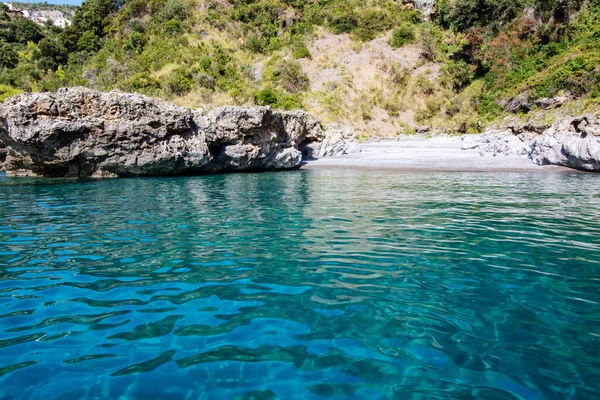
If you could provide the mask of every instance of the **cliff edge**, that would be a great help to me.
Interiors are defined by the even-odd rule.
[[[189,109],[142,95],[117,92],[104,93],[79,87],[61,89],[54,93],[38,93],[22,94],[9,99],[0,105],[0,167],[13,176],[83,177],[151,176],[265,169],[286,169],[298,167],[305,158],[347,154],[360,151],[352,129],[336,124],[326,125],[302,111],[284,112],[275,111],[268,107],[221,107],[206,111]]]

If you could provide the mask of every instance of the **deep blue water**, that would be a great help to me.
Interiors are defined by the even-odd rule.
[[[129,179],[78,182],[0,178],[0,399],[403,399],[600,399],[600,175],[576,174],[389,173],[340,171],[296,171],[292,172],[153,179]]]

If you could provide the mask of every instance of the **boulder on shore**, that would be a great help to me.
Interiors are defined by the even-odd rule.
[[[102,177],[193,174],[210,172],[264,169],[287,169],[299,166],[305,157],[340,155],[360,151],[352,131],[346,127],[342,135],[338,126],[323,126],[320,121],[301,111],[285,112],[275,111],[268,107],[219,107],[205,113],[201,110],[192,110],[142,95],[117,92],[104,93],[79,87],[61,89],[54,93],[38,93],[22,94],[9,99],[0,105],[0,167],[13,176],[82,177]]]
[[[527,125],[520,127],[511,126],[499,129],[491,129],[481,134],[463,136],[462,145],[463,150],[476,149],[483,153],[492,153],[496,155],[502,155],[517,154],[527,156],[535,163],[539,165],[558,165],[586,171],[600,172],[600,117],[590,114],[577,117],[565,117],[557,119],[553,125],[540,133],[538,127]]]
[[[551,164],[564,166],[587,171],[600,171],[600,117],[591,115],[584,115],[576,118],[570,117],[560,118],[546,131],[541,135],[533,140],[530,145],[531,149],[530,158],[539,165]]]

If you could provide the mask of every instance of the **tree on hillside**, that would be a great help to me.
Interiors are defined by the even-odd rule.
[[[106,18],[111,14],[114,9],[114,5],[113,0],[87,0],[82,3],[81,7],[77,9],[72,22],[72,26],[80,35],[87,31],[90,31],[100,37],[104,36],[104,29],[107,24]]]
[[[30,20],[25,18],[16,18],[12,26],[14,30],[15,39],[17,42],[25,44],[31,41],[35,43],[39,42],[44,36],[42,33],[40,28],[37,24]]]
[[[83,51],[85,52],[97,50],[100,46],[100,38],[105,36],[105,28],[108,23],[107,19],[111,14],[115,7],[112,0],[85,0],[77,10],[73,18],[72,25],[64,29],[60,35],[59,39],[68,52]]]
[[[17,54],[11,46],[3,43],[0,47],[0,67],[5,68],[13,68],[17,66],[19,60]]]

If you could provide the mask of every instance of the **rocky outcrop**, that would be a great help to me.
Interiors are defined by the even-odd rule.
[[[505,155],[513,154],[526,155],[528,152],[528,143],[520,137],[509,130],[489,130],[484,133],[476,135],[466,135],[462,137],[461,149],[466,150],[476,149],[483,153],[490,153],[494,155],[502,154]]]
[[[490,153],[494,155],[503,155],[516,154],[529,157],[533,162],[539,165],[558,165],[588,171],[595,171],[600,172],[600,116],[585,115],[576,118],[570,117],[559,118],[553,125],[544,130],[541,126],[528,125],[491,129],[481,134],[463,136],[461,148],[465,150],[475,149],[482,153]]]
[[[222,171],[235,171],[259,169],[285,169],[297,167],[304,158],[337,155],[359,151],[352,131],[338,126],[325,126],[302,111],[286,112],[273,111],[268,107],[222,107],[206,111],[189,109],[141,95],[117,92],[103,93],[83,88],[66,88],[53,93],[22,94],[7,100],[0,105],[0,165],[10,175],[97,177],[186,174]]]
[[[302,147],[305,158],[310,159],[334,156],[342,154],[351,154],[361,152],[361,149],[355,139],[355,134],[352,128],[336,123],[334,123],[326,126],[326,134],[323,139],[311,142]]]
[[[435,2],[435,0],[403,0],[404,5],[405,4],[411,4],[417,9],[421,11],[426,19],[429,19],[434,10]]]
[[[541,98],[534,101],[535,105],[542,109],[546,110],[560,107],[569,101],[572,98],[569,96],[559,96],[551,98]]]
[[[575,118],[569,117],[558,119],[553,126],[530,143],[530,158],[539,165],[551,164],[560,165],[587,171],[600,171],[600,117],[591,115],[586,115]]]
[[[529,99],[527,94],[521,94],[515,97],[509,99],[501,103],[505,110],[512,113],[517,113],[522,112],[526,113],[530,111],[534,105],[541,109],[546,110],[560,107],[572,99],[571,94],[569,93],[563,96],[558,96],[551,98],[541,98],[537,99],[532,103]]]
[[[513,98],[506,100],[502,105],[506,111],[513,113],[528,112],[532,109],[532,105],[528,98],[527,94],[521,94]]]

